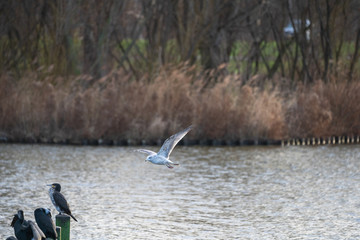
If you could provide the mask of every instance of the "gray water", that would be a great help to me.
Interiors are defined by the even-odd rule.
[[[0,240],[13,234],[13,229],[9,226],[13,216],[19,208],[24,210],[26,219],[34,219],[33,212],[36,207],[46,207],[52,209],[53,216],[57,214],[47,194],[48,189],[46,185],[55,182],[61,183],[63,193],[67,198],[73,213],[79,222],[71,221],[71,239],[360,239],[360,148],[355,146],[287,147],[176,147],[172,154],[172,159],[182,165],[173,169],[144,162],[145,156],[134,152],[132,147],[89,147],[4,144],[0,146]],[[149,148],[156,151],[156,147]]]

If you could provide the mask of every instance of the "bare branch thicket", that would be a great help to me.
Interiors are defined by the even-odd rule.
[[[283,58],[286,50],[285,46],[286,46],[282,39],[282,33],[279,27],[280,23],[284,21],[283,17],[279,17],[283,11],[283,7],[281,2],[271,1],[258,1],[256,4],[252,1],[248,1],[247,4],[252,5],[254,10],[251,14],[247,14],[246,19],[246,26],[251,38],[251,43],[247,58],[246,79],[260,72],[260,66],[264,66],[263,73],[265,71],[270,79],[280,67],[282,74],[284,74]],[[269,52],[272,48],[273,39],[276,39],[275,44],[277,52]]]
[[[275,74],[309,83],[318,78],[326,79],[330,76],[347,75],[348,79],[353,79],[358,72],[359,46],[359,4],[357,0],[316,0],[312,1],[278,0],[235,0],[202,0],[196,1],[186,0],[154,1],[144,0],[128,1],[73,1],[69,0],[47,1],[43,0],[31,1],[12,0],[0,2],[0,54],[1,70],[15,72],[20,76],[27,71],[37,71],[44,74],[65,75],[88,74],[96,78],[101,77],[116,69],[121,69],[138,79],[158,73],[160,66],[186,62],[204,69],[227,74],[227,64],[231,63],[246,79],[259,73],[271,79]],[[283,29],[288,22],[296,25],[293,37],[288,39],[284,37]],[[240,46],[242,52],[234,54],[234,46]],[[308,28],[306,20],[312,22]],[[301,24],[296,24],[299,19]]]
[[[348,22],[348,26],[350,26],[350,31],[347,31],[347,35],[345,35],[346,41],[352,40],[355,34],[354,50],[352,55],[351,56],[351,60],[349,70],[347,75],[349,80],[353,80],[353,75],[355,70],[355,66],[357,63],[359,67],[359,58],[360,38],[360,15],[358,11],[356,12],[355,10],[355,14],[351,14],[349,18],[350,18]],[[358,1],[350,1],[349,5],[349,9],[360,9],[360,2]],[[358,72],[359,74],[359,69]]]
[[[117,1],[112,8],[110,16],[110,39],[114,39],[113,47],[109,49],[109,53],[118,65],[128,73],[130,72],[133,73],[136,79],[139,79],[138,71],[136,71],[136,66],[141,64],[143,62],[147,63],[147,60],[143,53],[139,48],[137,44],[138,40],[141,39],[144,27],[143,20],[140,13],[141,12],[139,4],[137,2],[125,1]],[[119,48],[121,52],[114,51]],[[137,54],[130,54],[135,51]]]
[[[110,15],[111,10],[114,5],[114,1],[97,1],[93,0],[91,1],[87,1],[82,4],[82,11],[83,34],[82,32],[83,40],[83,72],[91,75],[98,78],[104,75],[111,70],[111,64],[108,53],[109,51],[109,40],[110,25],[108,20]]]
[[[142,10],[142,14],[144,18],[143,24],[144,24],[145,39],[147,40],[146,47],[146,52],[145,52],[148,63],[146,67],[148,72],[151,73],[159,66],[164,65],[167,61],[167,46],[172,35],[172,27],[174,14],[173,13],[173,3],[176,1],[163,1],[159,0],[153,1],[141,1]]]
[[[296,45],[295,54],[292,64],[291,76],[293,80],[295,76],[296,71],[299,77],[305,82],[309,81],[312,82],[312,77],[310,74],[308,67],[308,41],[311,39],[308,39],[307,32],[309,27],[307,26],[308,14],[308,9],[305,1],[298,1],[294,4],[296,4],[297,13],[293,13],[293,11],[288,3],[286,6],[288,11],[288,15],[291,23],[294,26],[300,25],[299,26],[294,28],[294,37]],[[300,51],[300,59],[301,64],[298,64],[298,52]],[[300,24],[295,23],[296,20],[300,20]],[[301,69],[298,68],[298,65],[300,65]]]
[[[360,39],[360,27],[359,25],[357,31],[356,35],[355,46],[355,50],[352,56],[349,70],[348,74],[348,78],[349,80],[353,80],[353,76],[354,68],[355,64],[358,62],[359,58]]]
[[[275,40],[277,48],[277,58],[272,65],[272,58],[264,58],[264,66],[271,66],[268,76],[270,78],[279,71],[283,74],[285,69],[285,75],[293,79],[298,79],[304,82],[313,82],[313,79],[321,78],[327,80],[329,75],[336,76],[346,68],[350,78],[358,56],[358,52],[355,47],[353,57],[344,57],[352,41],[355,45],[358,41],[355,34],[350,34],[358,31],[358,23],[353,19],[359,19],[359,14],[355,11],[357,4],[355,0],[347,0],[343,1],[335,0],[297,1],[279,1],[275,0],[269,2],[273,6],[280,6],[284,15],[278,14],[276,8],[267,8],[268,18],[271,23],[272,35],[271,37]],[[281,35],[284,22],[276,20],[280,20],[284,18],[294,26],[294,35],[291,39],[286,39]],[[310,26],[307,26],[306,20],[310,22]]]

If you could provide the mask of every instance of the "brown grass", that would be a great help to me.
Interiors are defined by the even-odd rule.
[[[150,143],[165,138],[171,134],[191,124],[196,125],[187,138],[197,140],[209,140],[282,139],[290,137],[322,137],[360,134],[360,107],[359,100],[360,84],[356,82],[340,82],[324,83],[320,81],[308,86],[299,85],[295,90],[280,88],[271,84],[260,87],[253,84],[243,84],[239,76],[227,76],[218,78],[218,82],[210,87],[204,87],[207,79],[193,68],[182,66],[178,67],[164,67],[150,83],[145,77],[139,81],[134,81],[127,75],[120,71],[99,79],[93,79],[87,76],[81,76],[66,80],[59,78],[45,78],[38,82],[39,76],[32,73],[18,81],[7,75],[0,76],[0,136],[4,136],[14,141],[61,141],[70,140],[74,142],[97,139],[121,141],[131,139],[135,141],[145,140]]]
[[[297,90],[287,104],[287,120],[289,128],[289,133],[291,137],[312,137],[349,136],[359,135],[360,125],[360,107],[359,103],[360,97],[359,93],[360,89],[360,83],[356,82],[339,82],[325,83],[318,80],[315,84],[305,87],[299,86]]]

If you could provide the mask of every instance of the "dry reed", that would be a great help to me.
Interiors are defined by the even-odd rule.
[[[138,143],[141,139],[149,143],[154,143],[191,124],[196,126],[187,138],[195,140],[215,140],[282,139],[290,137],[323,137],[343,135],[358,135],[360,131],[360,114],[359,96],[360,84],[356,82],[326,83],[320,81],[308,86],[299,85],[295,90],[279,90],[277,86],[259,87],[243,83],[238,76],[226,76],[219,79],[213,86],[204,88],[207,79],[192,68],[182,66],[178,67],[164,67],[150,83],[145,76],[140,81],[132,81],[130,76],[121,71],[112,73],[100,79],[93,79],[85,75],[67,80],[60,78],[53,79],[49,78],[42,79],[35,74],[29,74],[18,81],[7,75],[0,76],[0,136],[13,141],[32,141],[55,142],[71,141],[80,143],[85,140],[105,140],[124,141],[133,140]]]

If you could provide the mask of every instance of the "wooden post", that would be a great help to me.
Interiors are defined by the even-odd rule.
[[[61,228],[61,240],[70,240],[70,216],[63,214],[59,215],[56,215],[56,226],[62,227]]]
[[[57,240],[61,240],[61,227],[57,226],[56,225],[57,239]]]

